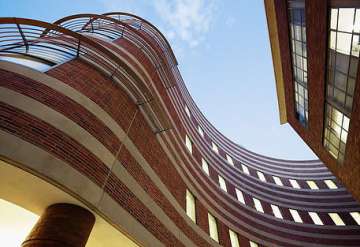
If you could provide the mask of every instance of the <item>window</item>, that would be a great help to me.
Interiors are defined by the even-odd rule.
[[[360,45],[359,39],[360,9],[350,8],[332,8],[330,13],[329,42],[326,89],[326,93],[324,137],[324,147],[340,164],[343,163],[347,139],[348,130],[350,122],[355,86],[358,65]]]
[[[332,219],[335,224],[335,225],[340,226],[344,226],[345,224],[341,218],[337,213],[329,213],[330,218]]]
[[[232,157],[231,159],[231,155],[230,157],[227,153],[226,156],[226,158],[229,164],[233,166],[234,166],[234,163]]]
[[[192,221],[196,223],[196,219],[195,204],[195,198],[192,193],[188,190],[186,190],[186,214],[189,216]]]
[[[189,108],[188,109],[187,105],[185,105],[185,111],[189,118],[191,118],[191,114]]]
[[[240,189],[235,188],[236,194],[238,201],[239,201],[244,204],[245,204],[244,196],[243,195],[242,191],[238,190]]]
[[[202,158],[202,168],[205,173],[209,176],[209,169],[207,161]]]
[[[351,212],[350,214],[354,220],[359,226],[360,224],[360,213],[358,212]]]
[[[276,218],[283,219],[281,212],[278,206],[274,205],[271,204],[271,206],[273,213]]]
[[[249,171],[247,166],[243,164],[241,164],[243,172],[248,175],[250,175]]]
[[[260,180],[264,182],[266,182],[266,179],[263,173],[259,171],[257,171],[257,174]]]
[[[217,223],[215,217],[210,214],[209,212],[208,214],[209,231],[209,233],[211,238],[217,242],[219,242],[218,236]]]
[[[220,187],[220,188],[226,192],[227,192],[227,189],[225,180],[219,175],[218,174],[218,179]]]
[[[325,184],[327,185],[329,189],[337,189],[338,188],[336,184],[331,180],[324,180]]]
[[[238,236],[236,232],[235,232],[230,229],[229,228],[229,232],[231,247],[240,247],[239,242]]]
[[[293,188],[300,189],[300,186],[297,181],[293,179],[289,179],[290,183],[291,184]]]
[[[186,146],[191,154],[192,152],[192,142],[188,136],[186,134],[185,138],[185,142]]]
[[[219,152],[218,148],[216,144],[212,142],[212,150],[217,153]]]
[[[253,199],[256,210],[262,213],[264,213],[261,203],[258,199],[254,198]]]
[[[306,127],[308,120],[308,110],[307,71],[307,55],[306,32],[305,7],[304,1],[298,0],[296,1],[289,1],[289,19],[291,48],[292,58],[292,64],[294,85],[295,97],[295,109],[296,115],[299,121]]]
[[[315,182],[313,181],[306,181],[309,187],[313,190],[318,190],[319,188]]]
[[[299,223],[303,223],[303,222],[297,210],[293,209],[289,209],[290,212],[295,222]]]
[[[280,186],[283,186],[283,184],[280,178],[275,176],[273,176],[273,178],[276,184]]]
[[[323,225],[323,222],[322,221],[316,212],[309,212],[309,214],[314,223],[314,224],[319,225]]]
[[[250,245],[250,247],[259,247],[258,244],[252,241],[249,241]]]
[[[203,137],[204,137],[204,133],[202,128],[199,126],[198,127],[198,133]]]

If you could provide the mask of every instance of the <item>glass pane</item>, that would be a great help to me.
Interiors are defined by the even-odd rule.
[[[355,78],[356,78],[358,67],[358,59],[356,58],[351,58],[350,64],[349,75]]]
[[[349,77],[348,81],[348,85],[347,86],[348,88],[347,91],[348,89],[347,93],[351,95],[353,95],[355,87],[355,81],[354,79]]]
[[[359,33],[360,31],[360,9],[357,9],[356,12],[356,14],[354,28],[354,32],[355,32]]]
[[[336,50],[335,49],[336,43],[336,32],[332,31],[331,30],[330,37],[330,49]]]
[[[352,48],[351,54],[354,56],[359,57],[360,44],[359,41],[359,35],[353,35]]]
[[[352,32],[353,28],[353,24],[355,9],[353,8],[340,8],[339,11],[338,30],[342,31],[351,32]]]
[[[337,40],[336,49],[337,51],[348,55],[350,54],[351,40],[351,34],[343,33],[338,32],[337,35]]]
[[[339,53],[337,53],[336,58],[336,69],[346,74],[347,74],[349,66],[349,60],[350,56]]]
[[[341,89],[345,91],[346,89],[346,82],[347,78],[345,74],[343,74],[340,72],[336,71],[335,74],[335,83],[334,83],[336,87]]]
[[[337,29],[337,20],[338,10],[336,9],[332,9],[331,12],[331,29]]]

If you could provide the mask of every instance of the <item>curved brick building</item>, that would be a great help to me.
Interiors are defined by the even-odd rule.
[[[0,197],[17,204],[42,216],[22,246],[186,246],[268,247],[273,246],[301,247],[316,246],[360,246],[360,206],[319,160],[291,161],[262,156],[237,145],[217,131],[199,110],[188,92],[177,67],[177,61],[166,39],[153,25],[139,17],[124,13],[109,13],[101,15],[82,14],[64,18],[52,24],[34,20],[15,18],[0,18],[0,190]]]

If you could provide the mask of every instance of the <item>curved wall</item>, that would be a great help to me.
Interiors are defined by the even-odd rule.
[[[249,240],[264,246],[357,246],[360,241],[360,227],[349,213],[360,212],[359,205],[319,160],[297,161],[276,159],[257,154],[239,146],[224,136],[211,125],[194,103],[180,75],[175,57],[166,39],[153,25],[139,17],[124,13],[108,13],[103,15],[92,15],[86,14],[67,17],[52,24],[24,19],[1,18],[0,25],[18,24],[24,28],[29,26],[41,30],[40,42],[48,42],[62,50],[65,45],[77,50],[77,56],[42,72],[13,63],[0,61],[0,144],[0,155],[2,159],[36,175],[72,194],[98,215],[143,246],[169,246],[230,246],[229,229],[237,233],[241,246],[250,246]],[[196,224],[185,214],[187,189],[196,197]],[[209,238],[208,211],[217,219],[219,243]],[[338,213],[345,225],[336,225],[328,213]],[[315,225],[308,212],[316,212],[324,225]],[[289,209],[298,211],[302,223],[295,222]],[[218,175],[225,179],[227,193],[219,187]],[[275,217],[271,205],[278,206],[283,219]],[[209,176],[202,170],[202,158],[208,162]],[[256,210],[253,198],[259,199],[264,212]],[[324,180],[333,180],[337,188],[329,189]],[[192,141],[192,153],[185,145],[186,136]],[[236,189],[243,193],[244,203],[237,199]],[[319,189],[311,189],[306,181],[313,181]],[[294,188],[289,179],[297,181],[299,188]],[[260,180],[257,172],[263,172],[265,179]],[[218,153],[212,149],[213,142],[218,146]],[[116,215],[121,211],[122,218]],[[231,157],[233,165],[227,156]]]

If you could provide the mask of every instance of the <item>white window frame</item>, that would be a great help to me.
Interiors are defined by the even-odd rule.
[[[204,159],[202,157],[202,169],[209,177],[209,166],[208,162]]]
[[[310,217],[311,217],[311,218],[315,225],[324,225],[320,217],[319,216],[316,212],[308,212]]]
[[[241,164],[243,172],[248,175],[250,175],[250,174],[249,170],[247,166],[243,164]]]
[[[224,191],[227,192],[227,189],[226,182],[222,176],[218,175],[218,180],[220,188]]]
[[[252,241],[249,241],[250,247],[259,247],[258,244]]]
[[[185,137],[185,143],[187,148],[190,153],[192,153],[192,146],[193,144],[191,140],[187,134]]]
[[[294,221],[294,222],[299,223],[303,223],[302,219],[300,215],[297,210],[293,209],[289,209],[290,213],[291,214]]]
[[[283,184],[280,178],[276,176],[273,176],[273,177],[275,184],[280,185],[278,186],[283,186]]]
[[[234,163],[232,157],[227,154],[226,153],[226,158],[228,162],[231,166],[234,166]]]
[[[360,213],[358,212],[350,212],[350,214],[354,220],[359,226],[360,224]]]
[[[291,184],[293,188],[297,189],[301,189],[301,188],[298,182],[296,181],[298,180],[293,179],[289,179],[290,183]]]
[[[283,217],[279,207],[275,205],[271,204],[271,208],[275,217],[281,219],[283,219]]]
[[[264,173],[263,173],[259,171],[257,171],[257,175],[259,179],[263,182],[266,182],[266,179]]]
[[[230,228],[229,231],[229,235],[231,246],[232,247],[240,247],[238,236],[238,234],[232,230]]]
[[[264,211],[260,200],[256,198],[253,197],[253,200],[255,208],[258,212],[264,213]]]
[[[203,137],[204,137],[204,133],[203,130],[199,124],[198,127],[198,133]]]
[[[219,150],[217,145],[213,142],[212,143],[212,149],[215,153],[219,154]]]
[[[329,189],[337,189],[338,188],[334,181],[332,180],[324,180],[324,182],[327,186]]]
[[[185,111],[188,117],[191,118],[191,114],[189,109],[187,105],[184,106],[185,110]]]
[[[209,230],[209,234],[212,239],[217,242],[219,242],[218,234],[217,221],[215,217],[211,214],[208,211],[208,220]]]
[[[328,213],[328,214],[334,223],[335,225],[339,226],[343,226],[347,225],[345,223],[342,219],[338,213]]]
[[[315,181],[311,180],[307,180],[306,182],[310,188],[310,189],[315,190],[319,190],[319,188],[316,183]]]
[[[239,201],[244,204],[246,204],[245,201],[244,196],[242,191],[237,188],[235,188],[237,199]]]
[[[194,195],[187,189],[186,192],[186,213],[192,221],[196,223],[196,204]]]

